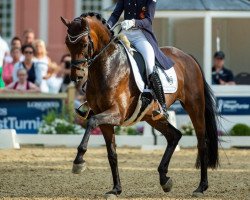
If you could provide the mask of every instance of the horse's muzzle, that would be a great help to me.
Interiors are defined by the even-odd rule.
[[[86,67],[80,66],[75,67],[71,68],[71,73],[70,77],[71,81],[76,82],[74,83],[78,83],[86,79],[87,79],[88,73],[88,69]]]

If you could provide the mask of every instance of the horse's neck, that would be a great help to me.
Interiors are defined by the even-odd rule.
[[[94,56],[98,54],[108,45],[109,45],[112,36],[110,35],[111,34],[105,31],[102,32],[105,32],[99,35],[95,32],[93,41],[94,45],[94,50],[93,54]]]
[[[124,59],[126,59],[125,55],[126,56],[124,51],[121,51],[121,47],[117,44],[113,42],[111,42],[107,48],[102,52],[100,54],[93,64],[89,69],[89,82],[92,82],[92,84],[99,84],[102,86],[106,85],[109,86],[111,78],[115,80],[122,77],[123,74],[120,74],[120,71],[126,71],[127,65],[121,63],[124,63]],[[123,57],[123,60],[118,59]]]
[[[111,87],[114,88],[119,85],[122,81],[124,85],[125,84],[126,84],[126,88],[134,87],[135,86],[136,88],[136,83],[134,78],[132,74],[132,70],[129,63],[125,50],[122,46],[116,43],[112,42],[112,43],[109,48],[106,49],[98,58],[91,68],[90,66],[88,80],[91,85],[91,87],[93,86],[98,87],[110,89]],[[123,81],[128,77],[128,81]]]

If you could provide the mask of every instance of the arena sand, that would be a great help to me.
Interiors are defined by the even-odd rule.
[[[87,152],[85,157],[88,167],[81,175],[75,175],[71,173],[72,162],[75,156],[76,149],[62,148],[32,148],[30,147],[19,150],[0,150],[0,199],[7,200],[11,199],[18,200],[28,200],[30,199],[43,200],[53,199],[58,200],[93,199],[103,199],[103,194],[112,188],[112,179],[105,148],[90,148]],[[162,156],[163,151],[143,151],[139,149],[122,148],[118,148],[118,155],[121,180],[123,188],[123,194],[117,199],[144,199],[149,200],[164,199],[168,200],[187,199],[194,199],[191,196],[193,190],[197,187],[199,180],[199,171],[194,168],[197,149],[184,149],[175,153],[171,162],[169,173],[174,182],[173,190],[169,193],[164,193],[159,184],[157,168]],[[217,200],[221,199],[250,200],[250,150],[226,150],[224,154],[220,150],[221,166],[218,170],[209,170],[209,187],[203,199],[208,199]],[[230,163],[226,159],[225,153],[228,156]]]

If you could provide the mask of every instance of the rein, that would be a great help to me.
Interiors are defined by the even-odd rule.
[[[105,51],[116,38],[117,37],[113,37],[105,47],[96,55],[92,58],[91,57],[89,58],[84,58],[76,60],[72,60],[71,63],[71,67],[73,67],[79,70],[85,71],[85,69],[83,68],[90,68],[93,62]],[[82,64],[84,63],[88,63],[89,64],[85,67],[82,68],[77,65]]]

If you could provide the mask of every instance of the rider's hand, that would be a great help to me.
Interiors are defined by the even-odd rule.
[[[128,30],[133,27],[135,26],[135,20],[131,19],[133,20],[124,20],[121,24],[123,30]]]

